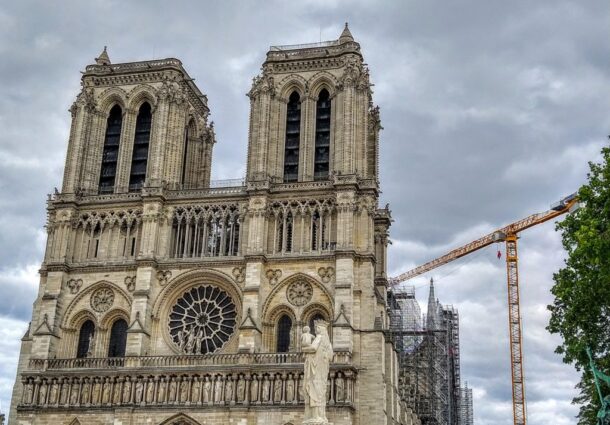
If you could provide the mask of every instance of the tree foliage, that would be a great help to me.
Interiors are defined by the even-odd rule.
[[[601,405],[594,386],[593,377],[588,367],[588,360],[585,348],[589,346],[601,371],[610,375],[610,148],[605,146],[602,150],[602,162],[589,164],[588,182],[580,188],[578,194],[582,206],[557,225],[557,230],[561,232],[563,245],[568,254],[564,267],[554,274],[554,284],[552,291],[555,298],[553,304],[548,307],[552,314],[547,330],[561,335],[563,342],[556,350],[566,363],[573,363],[582,374],[581,380],[577,387],[580,391],[580,395],[574,399],[574,403],[580,404],[579,425],[596,425],[595,415]],[[610,394],[610,388],[606,386],[602,390],[605,395]]]

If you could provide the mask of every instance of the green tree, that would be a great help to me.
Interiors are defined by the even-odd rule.
[[[563,356],[563,362],[575,364],[577,370],[582,372],[581,380],[577,386],[581,393],[572,402],[581,405],[579,416],[579,425],[596,425],[596,411],[601,405],[595,389],[592,374],[588,367],[586,347],[590,347],[599,369],[606,374],[610,374],[610,146],[602,148],[602,162],[589,164],[588,182],[579,189],[578,194],[582,206],[555,226],[561,232],[563,245],[568,254],[564,267],[554,274],[554,284],[552,291],[555,298],[553,304],[548,307],[552,314],[547,330],[561,335],[563,342],[555,351]],[[610,394],[610,388],[606,386],[603,390],[605,395]]]

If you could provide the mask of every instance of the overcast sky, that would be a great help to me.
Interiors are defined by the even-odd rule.
[[[219,142],[214,147],[213,178],[241,177],[245,170],[249,102],[245,95],[270,45],[314,42],[337,38],[346,20],[370,67],[375,101],[381,107],[382,125],[381,143],[382,203],[389,202],[395,220],[391,230],[390,273],[397,274],[512,221],[548,208],[550,204],[575,191],[585,180],[588,160],[596,160],[610,130],[610,60],[609,41],[610,17],[607,1],[548,0],[524,1],[362,1],[304,0],[296,2],[106,1],[37,2],[20,0],[0,3],[0,281],[0,398],[4,407],[9,403],[21,337],[31,316],[46,235],[44,231],[46,194],[60,186],[70,123],[69,108],[79,90],[80,72],[107,46],[113,63],[169,57],[179,58],[202,91],[207,94]],[[428,278],[435,277],[440,302],[456,306],[460,312],[462,378],[473,388],[476,424],[507,425],[512,423],[507,326],[505,267],[494,246],[414,280],[424,312]],[[570,405],[578,375],[553,352],[559,340],[546,332],[552,275],[563,263],[564,253],[552,222],[522,233],[519,246],[529,424],[574,424],[577,407]]]

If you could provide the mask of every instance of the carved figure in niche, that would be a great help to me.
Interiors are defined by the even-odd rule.
[[[316,336],[310,347],[303,347],[303,351],[306,355],[304,369],[305,412],[303,424],[327,424],[326,412],[327,390],[328,378],[330,362],[333,356],[333,349],[328,336],[327,329],[328,324],[324,321],[315,321]]]
[[[270,400],[270,382],[267,377],[266,374],[263,378],[262,387],[262,402],[269,402]]]
[[[343,403],[345,400],[345,387],[344,378],[340,375],[338,374],[335,380],[335,402],[338,403]]]
[[[174,376],[170,378],[168,396],[168,400],[170,403],[175,401],[176,400],[177,392],[177,384]]]
[[[215,383],[214,394],[214,399],[215,403],[220,403],[222,400],[222,383],[221,379],[223,379],[219,376],[218,375]]]
[[[164,403],[165,401],[165,392],[166,384],[165,377],[162,377],[160,382],[159,383],[158,393],[157,402],[160,403]]]
[[[237,386],[236,390],[237,402],[241,403],[244,401],[245,397],[245,377],[241,376],[239,376],[237,382]]]
[[[118,405],[121,404],[121,390],[120,383],[123,381],[119,380],[118,380],[116,384],[114,385],[113,398],[113,403],[114,405]]]
[[[130,401],[132,385],[129,376],[127,376],[123,385],[123,394],[122,399],[123,403],[129,403]]]
[[[79,390],[79,386],[78,382],[74,381],[71,386],[70,403],[72,405],[77,405],[78,403]]]
[[[194,403],[199,403],[200,395],[200,388],[201,384],[198,377],[194,377],[193,380],[191,395],[192,397],[191,401]]]
[[[210,397],[211,387],[212,386],[210,381],[209,381],[207,375],[204,379],[203,390],[203,402],[205,403],[209,403],[211,399]]]
[[[154,400],[154,393],[155,381],[153,378],[149,377],[147,382],[146,391],[146,400],[145,400],[147,404],[152,404]]]
[[[64,405],[67,404],[68,398],[68,393],[69,385],[68,383],[64,381],[62,387],[61,385],[60,397],[60,401],[59,399],[60,404]]]
[[[54,380],[51,386],[50,392],[49,395],[49,404],[56,404],[57,402],[58,389],[58,385],[56,381]]]
[[[250,401],[254,403],[254,402],[258,402],[258,395],[259,383],[258,376],[254,375],[252,378],[250,390]]]
[[[301,347],[308,347],[312,344],[314,337],[310,332],[310,330],[309,326],[304,326],[303,329],[301,337]]]
[[[276,374],[274,385],[274,400],[277,404],[278,403],[282,401],[282,380],[280,376]]]
[[[88,349],[86,355],[86,357],[91,358],[89,357],[94,357],[95,347],[95,340],[93,339],[94,335],[92,332],[88,337]]]
[[[24,404],[30,404],[32,403],[33,391],[33,386],[31,383],[27,383],[29,384],[26,384],[26,389],[24,399]]]
[[[111,383],[109,379],[110,378],[106,378],[104,384],[103,382],[102,397],[102,404],[108,404],[110,401],[110,395]]]
[[[305,399],[304,382],[303,377],[300,377],[299,379],[298,390],[298,400],[299,402],[303,402]]]
[[[94,404],[99,404],[100,393],[101,391],[101,385],[102,385],[99,379],[100,378],[95,378],[93,383],[92,386],[92,398],[91,403]]]
[[[184,403],[188,401],[189,383],[187,379],[183,377],[182,381],[180,385],[180,403]]]
[[[226,382],[225,391],[225,402],[229,402],[233,401],[233,380],[230,376]]]
[[[90,390],[90,384],[87,378],[85,381],[82,386],[81,393],[81,404],[88,404],[89,400]]]
[[[140,403],[142,400],[143,393],[144,389],[144,385],[142,379],[140,378],[139,377],[135,385],[135,403]]]
[[[293,402],[294,400],[294,388],[295,390],[293,377],[290,374],[286,382],[286,402]]]
[[[39,390],[39,395],[38,400],[39,400],[38,404],[41,405],[42,405],[46,404],[47,386],[45,381],[44,381],[40,383]]]

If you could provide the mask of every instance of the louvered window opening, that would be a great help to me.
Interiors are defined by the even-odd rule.
[[[94,354],[89,351],[94,347],[92,346],[95,330],[95,324],[90,320],[86,320],[82,325],[80,329],[78,344],[77,349],[77,358],[84,358],[89,357]]]
[[[108,357],[124,357],[126,350],[127,330],[128,326],[127,322],[123,319],[117,319],[113,324],[111,329],[109,346],[108,351]]]
[[[288,352],[290,348],[290,338],[292,327],[292,321],[290,317],[284,314],[278,321],[277,330],[277,352],[281,353],[284,352]]]
[[[129,191],[135,191],[140,190],[145,181],[149,148],[152,120],[152,115],[150,103],[145,102],[140,108],[136,121],[136,126],[133,150],[129,184]]]
[[[120,140],[122,124],[122,111],[119,105],[115,105],[111,110],[108,116],[102,156],[102,160],[99,184],[99,193],[112,193],[114,189],[117,167]]]
[[[317,103],[316,112],[315,152],[314,159],[314,180],[321,180],[326,179],[329,175],[330,141],[331,109],[331,102],[329,98],[329,92],[324,88],[320,93]]]
[[[299,154],[300,140],[301,103],[299,94],[294,92],[290,95],[287,110],[285,146],[284,167],[284,182],[296,182],[298,179]]]

